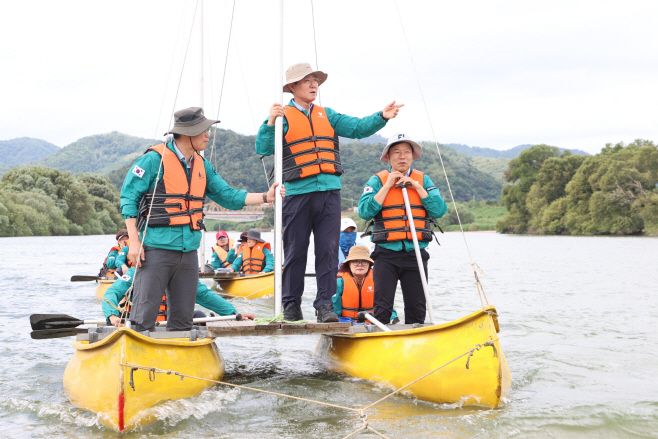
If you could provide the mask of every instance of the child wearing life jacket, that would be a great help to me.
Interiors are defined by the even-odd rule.
[[[229,268],[236,257],[236,249],[234,248],[234,240],[229,238],[226,231],[221,230],[216,233],[216,244],[212,246],[213,252],[211,258],[211,263],[214,270],[225,268]]]
[[[98,275],[100,277],[108,276],[113,278],[117,268],[121,267],[121,265],[117,265],[117,258],[119,255],[121,250],[129,248],[128,232],[125,228],[116,233],[117,245],[112,247],[109,252]]]
[[[247,244],[243,246],[242,252],[237,256],[232,265],[231,270],[235,272],[241,272],[248,274],[268,273],[272,271],[274,267],[274,257],[272,253],[270,244],[261,238],[260,232],[256,230],[251,230],[246,234]]]
[[[374,293],[375,295],[372,266],[374,261],[370,258],[368,247],[357,245],[350,249],[347,257],[340,267],[338,272],[337,283],[337,291],[336,295],[332,297],[334,312],[341,317],[347,317],[357,320],[359,312],[366,312],[372,315],[374,311]],[[394,309],[391,316],[391,324],[400,322]]]

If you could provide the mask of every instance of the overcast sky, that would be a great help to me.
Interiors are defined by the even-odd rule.
[[[432,140],[434,131],[439,142],[504,149],[518,145],[544,143],[596,153],[607,143],[630,142],[637,138],[658,141],[658,2],[640,1],[429,1],[404,0],[397,2],[429,112],[427,117],[393,0],[314,0],[318,68],[330,74],[321,91],[322,104],[345,114],[362,117],[374,113],[393,100],[406,104],[399,116],[379,133],[386,136],[402,130],[421,140]],[[24,1],[0,2],[0,40],[0,141],[23,136],[41,138],[62,147],[84,136],[115,131],[151,138],[168,130],[173,110],[201,104],[199,18],[193,14],[198,0],[156,1]],[[222,102],[219,111],[220,127],[254,135],[276,97],[275,82],[278,39],[277,2],[273,0],[237,0]],[[228,0],[204,0],[204,107],[208,116],[217,114],[233,2]],[[316,65],[310,0],[285,0],[284,67],[304,60]],[[184,52],[191,34],[190,47],[183,70]]]

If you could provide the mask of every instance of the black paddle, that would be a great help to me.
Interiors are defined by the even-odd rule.
[[[70,281],[73,282],[79,282],[94,281],[104,279],[103,277],[93,276],[75,275],[71,277]]]
[[[54,314],[34,314],[30,316],[31,326],[33,330],[42,330],[57,329],[74,328],[83,324],[102,324],[106,323],[105,319],[101,320],[83,320],[66,315]]]
[[[84,328],[62,328],[60,329],[56,329],[36,330],[30,333],[32,339],[44,339],[61,338],[89,332]]]

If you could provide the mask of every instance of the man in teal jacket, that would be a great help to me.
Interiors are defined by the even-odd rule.
[[[314,235],[317,294],[314,304],[319,322],[339,321],[337,315],[333,312],[331,297],[335,294],[340,225],[340,196],[342,167],[338,147],[338,136],[357,139],[368,137],[383,128],[388,120],[397,116],[400,106],[393,102],[385,106],[383,110],[363,118],[350,117],[330,109],[313,105],[319,87],[329,76],[322,71],[314,71],[308,63],[300,63],[292,66],[286,71],[286,84],[282,90],[293,94],[293,98],[286,107],[275,103],[270,110],[270,116],[259,129],[255,147],[258,154],[266,156],[274,154],[275,142],[275,119],[283,116],[283,133],[284,139],[283,158],[284,180],[288,196],[283,203],[283,241],[285,257],[282,284],[282,299],[285,319],[289,321],[302,320],[303,316],[300,305],[304,289],[304,278],[310,235]],[[308,145],[308,155],[293,151],[293,146]],[[294,126],[289,125],[291,116],[296,121]],[[319,172],[311,170],[315,165]]]
[[[211,164],[197,153],[208,148],[210,126],[220,121],[206,119],[201,108],[195,107],[175,112],[175,125],[167,134],[175,135],[163,146],[154,147],[137,160],[125,178],[121,193],[121,208],[130,237],[129,259],[137,266],[133,306],[129,318],[135,331],[153,330],[162,296],[167,288],[169,305],[168,330],[187,330],[191,328],[198,280],[198,260],[196,251],[200,246],[202,221],[202,201],[207,196],[225,208],[236,210],[248,205],[254,205],[274,201],[275,183],[267,193],[249,193],[231,188],[215,171]],[[146,193],[155,194],[156,201],[150,213],[151,203]],[[165,206],[165,201],[173,199],[174,203]],[[140,246],[143,239],[144,248],[140,255]],[[139,215],[141,227],[138,231],[137,222]],[[147,227],[141,224],[149,221]],[[280,192],[285,195],[283,186]]]
[[[424,323],[426,306],[422,283],[411,234],[407,230],[409,226],[401,195],[401,189],[395,188],[396,184],[409,184],[408,191],[411,205],[416,205],[419,200],[425,213],[424,217],[429,231],[422,233],[422,238],[418,242],[426,276],[429,254],[425,249],[433,239],[429,220],[443,216],[447,210],[447,206],[429,176],[412,169],[412,162],[422,156],[422,147],[403,132],[390,137],[379,160],[390,163],[390,167],[383,183],[381,175],[375,175],[370,178],[359,201],[359,216],[368,221],[374,219],[373,230],[368,231],[376,245],[371,257],[375,262],[373,270],[373,277],[375,289],[374,306],[374,317],[383,323],[390,320],[398,281],[400,281],[405,305],[405,324]],[[388,219],[380,214],[385,206],[392,218]],[[405,228],[402,232],[385,231],[392,228]],[[413,221],[418,229],[417,221]]]
[[[124,298],[126,293],[133,282],[135,268],[132,267],[121,277],[117,279],[105,293],[102,303],[102,309],[107,322],[115,326],[120,326],[120,317],[121,313],[118,309]],[[235,307],[230,303],[217,295],[211,290],[199,281],[198,281],[196,297],[196,303],[222,316],[232,315],[237,314]],[[248,313],[241,313],[242,317],[248,319],[254,319],[256,315]]]

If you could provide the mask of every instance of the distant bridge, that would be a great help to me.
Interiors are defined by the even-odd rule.
[[[223,221],[244,222],[250,222],[263,220],[264,214],[264,209],[271,204],[266,204],[250,206],[246,206],[241,210],[236,211],[224,208],[215,203],[209,203],[204,205],[204,211],[206,219],[211,219]]]

